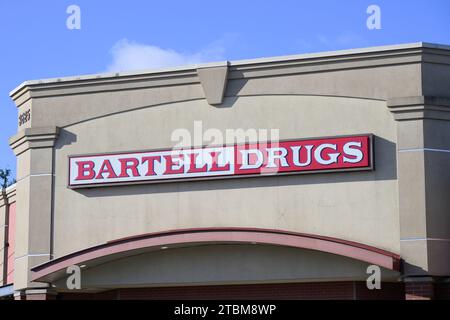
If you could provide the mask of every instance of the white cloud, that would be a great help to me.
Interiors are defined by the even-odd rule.
[[[219,40],[212,43],[195,53],[188,53],[178,52],[172,49],[166,49],[153,45],[142,44],[124,39],[120,40],[112,47],[111,51],[113,62],[108,66],[108,70],[113,72],[146,69],[150,69],[167,67],[223,60],[225,51],[223,40]]]
[[[330,49],[339,49],[343,47],[352,47],[352,48],[360,46],[364,46],[366,42],[363,37],[355,33],[349,32],[345,32],[333,37],[327,37],[323,35],[317,35],[317,39],[319,43],[325,46],[330,47]]]

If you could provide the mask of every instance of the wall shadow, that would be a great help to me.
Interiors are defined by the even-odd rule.
[[[73,143],[77,142],[77,136],[73,133],[62,128],[60,128],[58,139],[56,141],[54,149],[62,149],[64,146],[73,144]]]
[[[412,276],[427,276],[429,275],[428,271],[424,269],[421,267],[411,264],[407,262],[402,259],[401,262],[401,274],[406,274]]]

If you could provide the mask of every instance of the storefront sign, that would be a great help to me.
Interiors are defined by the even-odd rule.
[[[223,146],[170,150],[160,150],[139,152],[75,156],[69,157],[69,187],[89,187],[108,184],[122,184],[190,180],[210,178],[243,177],[249,176],[306,173],[335,171],[368,170],[373,169],[372,152],[372,135],[367,135],[296,140],[276,142],[266,142],[254,144],[239,144]]]

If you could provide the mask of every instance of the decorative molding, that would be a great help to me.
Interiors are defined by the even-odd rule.
[[[426,96],[417,96],[413,97],[401,97],[388,99],[387,104],[390,111],[394,114],[394,119],[398,121],[417,120],[430,119],[450,121],[450,98],[446,97]]]
[[[446,153],[450,153],[450,150],[443,149],[429,148],[412,148],[410,149],[399,149],[398,151],[399,153],[412,152],[429,152]]]
[[[15,202],[16,202],[16,184],[14,184],[9,187],[0,191],[0,207],[2,207],[6,205],[10,205]]]
[[[217,105],[222,103],[224,95],[226,89],[228,72],[228,62],[222,63],[224,64],[213,67],[201,68],[197,69],[198,76],[204,92],[206,99],[210,105]]]
[[[247,79],[288,75],[307,73],[377,67],[395,65],[429,63],[450,64],[450,46],[425,43],[417,43],[325,52],[234,61],[227,62],[228,68],[228,79]],[[179,85],[198,84],[202,82],[197,70],[217,68],[221,63],[207,63],[171,68],[114,73],[107,73],[57,78],[25,81],[9,93],[14,102],[19,106],[32,98],[124,90]]]
[[[26,128],[22,130],[17,134],[9,139],[9,143],[15,154],[17,156],[26,151],[30,149],[45,148],[52,148],[59,135],[59,127],[41,127],[39,128]]]

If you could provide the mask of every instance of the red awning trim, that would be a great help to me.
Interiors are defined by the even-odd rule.
[[[230,228],[202,228],[170,230],[162,232],[150,233],[119,239],[75,252],[49,261],[33,268],[32,280],[38,280],[50,274],[67,268],[72,265],[84,264],[89,261],[116,254],[147,248],[155,248],[174,245],[186,245],[202,243],[253,243],[284,246],[296,248],[315,250],[347,257],[373,264],[392,270],[399,271],[400,265],[400,256],[391,252],[374,247],[359,243],[336,238],[271,229],[228,227]]]

